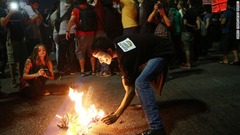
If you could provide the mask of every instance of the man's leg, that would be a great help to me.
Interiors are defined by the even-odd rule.
[[[151,130],[161,130],[163,129],[163,125],[159,114],[159,109],[156,102],[153,89],[152,88],[150,84],[152,80],[162,73],[166,62],[163,58],[155,58],[150,60],[149,60],[147,64],[140,75],[136,80],[135,84],[137,93],[141,103],[149,125]]]

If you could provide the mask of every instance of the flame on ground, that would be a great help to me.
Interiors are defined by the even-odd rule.
[[[97,110],[94,105],[90,105],[89,108],[86,109],[83,104],[83,92],[80,92],[80,93],[71,88],[70,87],[69,96],[74,103],[75,103],[74,107],[74,111],[66,114],[64,117],[57,115],[57,117],[62,119],[64,125],[68,128],[67,130],[67,134],[70,135],[76,135],[76,134],[80,135],[84,135],[88,133],[88,129],[101,120],[104,116],[104,112],[101,110]]]

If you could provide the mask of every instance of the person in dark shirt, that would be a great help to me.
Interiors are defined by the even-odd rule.
[[[8,32],[7,37],[7,43],[6,47],[8,58],[8,62],[10,70],[11,79],[12,79],[11,83],[11,87],[16,87],[18,86],[15,73],[16,69],[18,69],[18,74],[19,80],[22,78],[24,63],[26,59],[27,55],[26,45],[25,44],[24,40],[25,36],[24,29],[24,22],[23,17],[20,11],[10,9],[10,10],[6,16],[2,20],[2,26],[7,28]]]
[[[133,99],[135,95],[135,89],[141,103],[149,125],[149,129],[140,134],[146,135],[154,135],[152,134],[161,135],[165,133],[161,119],[159,115],[159,109],[157,105],[155,100],[153,88],[152,89],[151,84],[155,84],[160,95],[162,87],[164,83],[168,68],[168,65],[171,60],[174,53],[173,45],[171,41],[152,34],[135,34],[137,35],[125,36],[121,36],[117,38],[112,42],[106,38],[97,38],[92,45],[91,48],[93,56],[99,59],[99,61],[109,64],[111,63],[112,58],[117,58],[122,75],[122,83],[126,92],[126,93],[118,109],[113,113],[106,116],[101,120],[106,124],[111,124],[117,121],[117,120],[126,109],[129,105]]]
[[[6,1],[0,0],[0,78],[4,78],[6,77],[4,72],[6,68],[7,62],[7,51],[6,46],[7,34],[7,30],[6,28],[2,26],[2,22],[3,20],[7,15],[6,5]]]
[[[198,18],[198,11],[196,7],[194,6],[196,5],[195,1],[191,0],[189,2],[189,7],[185,13],[183,17],[183,30],[182,35],[183,49],[185,53],[185,63],[182,63],[180,66],[180,68],[189,69],[192,67],[191,62],[191,55],[193,55],[193,53],[196,61],[198,57],[198,47],[197,38],[198,32],[200,29],[200,21]],[[190,50],[194,50],[194,54],[193,51]]]

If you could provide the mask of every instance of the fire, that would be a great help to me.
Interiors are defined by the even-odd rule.
[[[80,93],[70,88],[69,95],[70,99],[75,103],[73,112],[68,113],[63,117],[57,115],[57,117],[61,118],[63,122],[64,123],[60,126],[63,128],[67,128],[67,134],[70,135],[76,135],[76,134],[80,135],[84,135],[88,133],[88,129],[99,122],[104,116],[104,111],[100,110],[97,110],[95,106],[93,104],[89,106],[90,107],[86,109],[84,106],[85,104],[83,102],[83,92],[80,92]],[[88,98],[84,100],[88,102],[89,99]]]

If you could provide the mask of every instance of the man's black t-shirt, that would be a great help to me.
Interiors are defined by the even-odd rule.
[[[174,54],[174,50],[173,45],[171,41],[152,34],[136,34],[138,35],[126,36],[122,36],[115,39],[114,42],[116,50],[119,63],[120,69],[127,81],[127,85],[133,85],[137,77],[139,76],[140,72],[139,67],[144,64],[149,60],[153,58],[160,57],[164,58],[168,60],[173,57],[171,56]]]
[[[10,37],[12,41],[22,41],[24,37],[24,26],[23,17],[21,13],[22,12],[15,12],[10,18],[9,23],[8,21],[7,27],[10,31]]]
[[[193,25],[197,26],[196,25],[196,22],[198,14],[197,9],[193,8],[189,8],[186,12],[184,16],[183,15],[183,19],[186,19],[188,24]],[[191,32],[194,33],[195,31],[193,28],[185,25],[185,29],[187,32]]]

